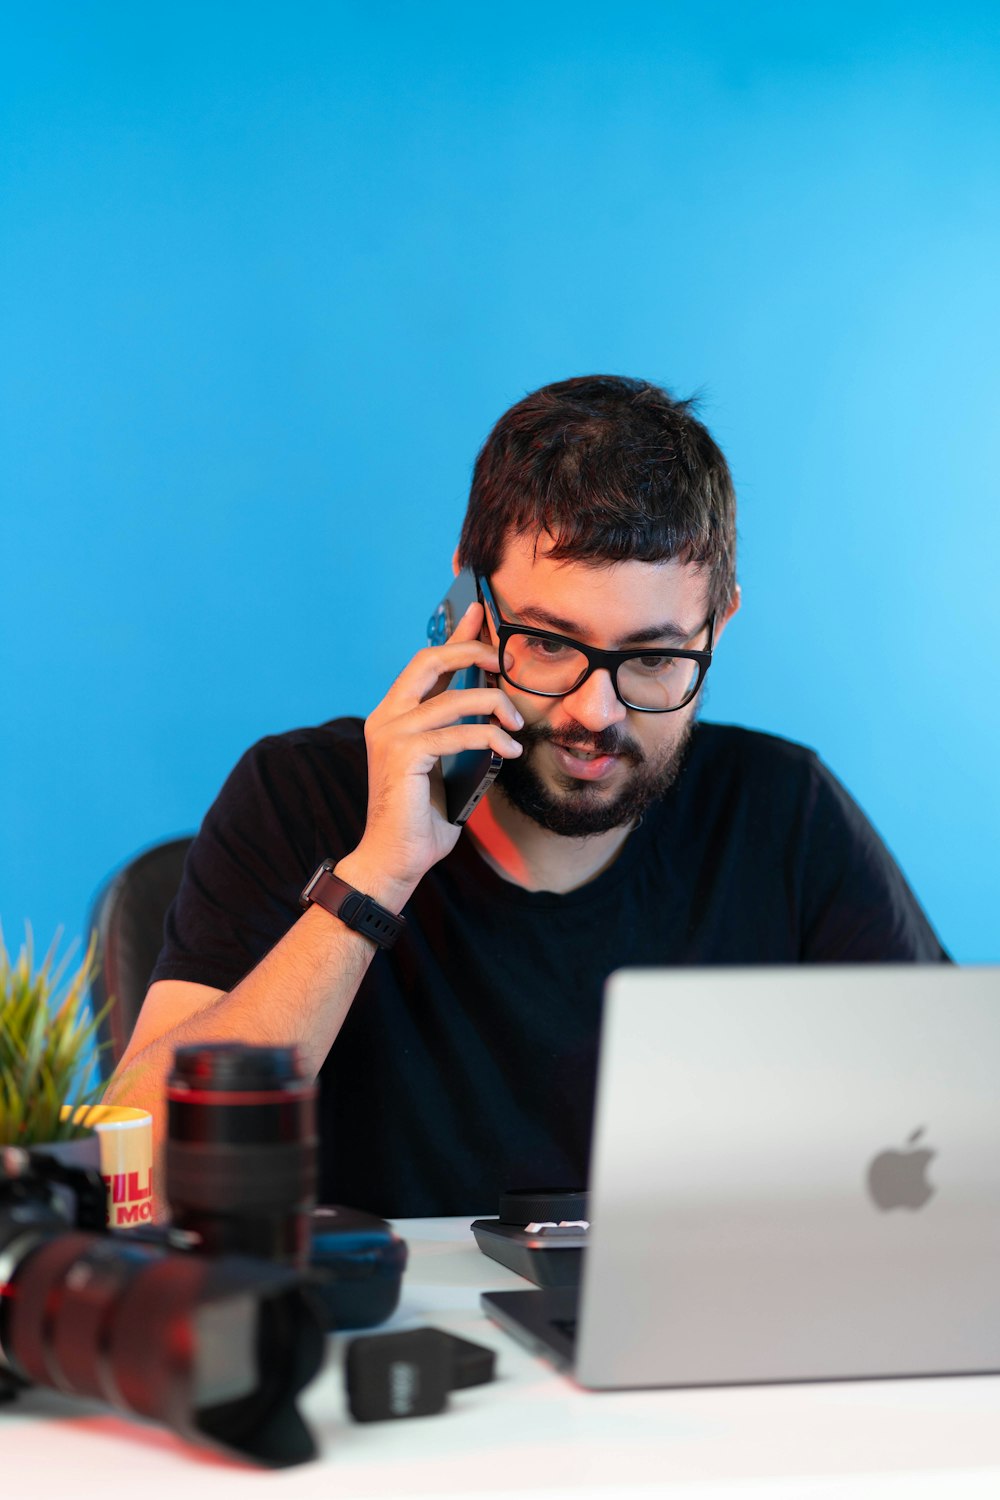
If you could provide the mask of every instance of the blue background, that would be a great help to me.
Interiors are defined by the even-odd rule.
[[[80,932],[91,893],[112,866],[151,840],[194,828],[237,756],[260,734],[371,707],[421,640],[426,616],[446,585],[475,452],[498,413],[530,388],[593,370],[638,374],[704,397],[703,415],[730,457],[740,496],[744,604],[714,667],[705,715],[787,734],[817,747],[873,817],[956,957],[997,961],[998,543],[1000,44],[993,5],[678,5],[372,4],[8,5],[0,18],[0,480],[2,484],[0,914],[11,946],[31,919],[39,942]]]

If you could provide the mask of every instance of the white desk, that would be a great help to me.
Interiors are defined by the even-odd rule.
[[[484,1497],[526,1500],[575,1492],[587,1500],[662,1495],[671,1500],[858,1500],[1000,1500],[1000,1377],[663,1392],[587,1393],[527,1353],[485,1319],[479,1311],[479,1292],[527,1284],[480,1254],[464,1220],[402,1221],[396,1226],[411,1246],[400,1309],[386,1330],[434,1324],[493,1347],[498,1351],[498,1381],[452,1395],[448,1411],[436,1417],[360,1425],[346,1417],[341,1368],[342,1339],[333,1338],[326,1368],[304,1397],[303,1408],[322,1446],[321,1461],[278,1473],[250,1470],[184,1444],[170,1433],[91,1407],[74,1406],[50,1393],[34,1391],[0,1411],[0,1497],[4,1500],[107,1500],[120,1496],[160,1500],[211,1495],[213,1500],[246,1500],[255,1497]]]

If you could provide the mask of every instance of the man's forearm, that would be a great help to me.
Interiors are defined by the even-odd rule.
[[[166,1134],[166,1086],[177,1047],[199,1043],[230,1041],[261,1045],[296,1045],[308,1076],[316,1077],[341,1027],[376,950],[371,940],[352,930],[317,905],[309,908],[267,955],[240,983],[143,1044],[141,1027],[105,1092],[105,1102],[147,1109],[153,1115],[155,1144],[160,1165]],[[411,892],[367,871],[349,856],[337,865],[338,874],[396,911],[403,905]],[[162,1189],[162,1174],[156,1173]]]
[[[309,1075],[316,1076],[337,1034],[375,951],[370,941],[349,929],[318,907],[311,908],[240,983],[147,1044],[128,1050],[108,1090],[118,1104],[126,1101],[118,1095],[132,1074],[167,1077],[176,1047],[189,1044],[230,1040],[262,1045],[297,1045]]]

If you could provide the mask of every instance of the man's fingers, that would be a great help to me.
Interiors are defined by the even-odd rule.
[[[491,749],[506,759],[520,756],[524,747],[498,725],[487,721],[479,724],[455,724],[441,729],[430,731],[421,737],[421,743],[435,759],[470,749]]]
[[[405,715],[407,724],[419,731],[436,729],[470,716],[494,716],[505,727],[516,731],[524,727],[523,717],[505,693],[501,689],[499,688],[448,689],[423,701]]]
[[[484,619],[484,606],[477,601],[473,601],[467,608],[456,624],[446,644],[457,641],[477,639],[480,634]]]
[[[457,672],[474,666],[495,675],[499,672],[498,650],[493,645],[480,641],[476,635],[456,639],[457,632],[442,646],[427,647],[417,653],[396,679],[383,701],[407,698],[417,702],[444,690],[450,678]]]

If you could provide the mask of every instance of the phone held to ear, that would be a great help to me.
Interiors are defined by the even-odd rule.
[[[446,795],[446,813],[450,822],[457,825],[464,824],[481,798],[495,779],[503,764],[503,757],[488,748],[463,751],[441,757],[441,763]],[[431,646],[444,644],[470,604],[478,599],[472,570],[463,568],[428,622],[428,642]],[[480,688],[488,685],[487,675],[481,668],[468,668],[454,674],[449,685],[450,689]],[[489,723],[488,716],[470,715],[459,721],[465,723]]]

